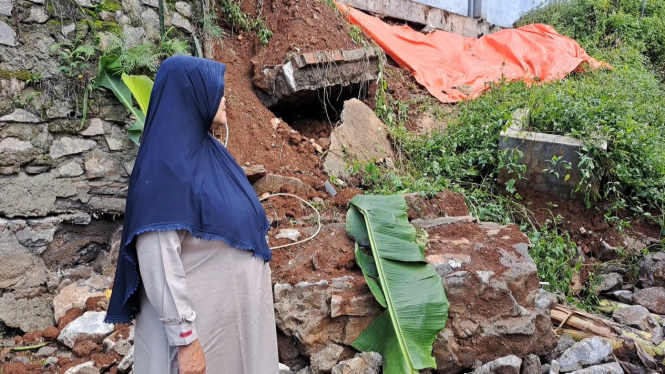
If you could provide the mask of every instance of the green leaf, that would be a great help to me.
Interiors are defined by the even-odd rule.
[[[140,145],[140,138],[144,128],[145,117],[139,117],[134,123],[133,125],[128,128],[128,135],[129,137],[135,144]]]
[[[364,247],[368,247],[370,244],[368,235],[367,230],[364,219],[362,215],[354,206],[350,206],[347,214],[347,218],[346,225],[347,235],[356,241],[360,246]]]
[[[351,344],[356,348],[363,351],[375,351],[382,354],[384,361],[384,374],[417,374],[419,369],[436,368],[436,363],[432,355],[432,345],[438,334],[445,326],[448,314],[449,304],[446,298],[441,279],[433,268],[426,262],[420,245],[415,243],[416,231],[408,221],[406,203],[402,195],[382,196],[357,195],[350,202],[351,209],[347,215],[347,229],[350,237],[363,239],[363,232],[358,226],[359,219],[358,214],[362,216],[372,251],[372,257],[357,249],[356,256],[366,278],[378,280],[373,285],[368,281],[370,288],[380,285],[381,293],[372,291],[379,302],[384,301],[387,309]],[[370,258],[374,260],[374,267],[368,264]],[[382,295],[386,300],[379,300]]]
[[[122,80],[130,90],[142,111],[143,113],[147,115],[148,106],[152,89],[154,82],[148,77],[144,75],[129,75],[122,73]]]
[[[358,264],[361,268],[367,283],[371,291],[379,303],[383,308],[387,308],[385,297],[381,288],[377,281],[378,277],[378,273],[373,258],[364,253],[356,243],[355,255]]]

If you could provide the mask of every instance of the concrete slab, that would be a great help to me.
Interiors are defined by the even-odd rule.
[[[499,148],[509,150],[508,155],[509,158],[512,150],[520,150],[523,155],[516,163],[527,166],[522,180],[517,180],[517,175],[504,168],[499,175],[499,181],[504,184],[512,179],[516,180],[515,187],[519,190],[530,189],[564,198],[572,198],[574,191],[582,179],[582,174],[578,166],[580,162],[580,154],[583,143],[580,139],[567,136],[521,130],[528,126],[529,112],[524,110],[519,110],[514,113],[511,125],[500,134]],[[557,157],[560,161],[554,165],[549,161],[553,159],[553,155]],[[607,150],[607,142],[602,142],[600,146],[603,150]],[[566,169],[565,164],[570,165],[570,169]],[[548,171],[558,172],[558,176]]]

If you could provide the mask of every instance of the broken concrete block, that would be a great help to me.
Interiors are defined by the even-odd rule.
[[[333,130],[331,137],[331,144],[323,168],[330,174],[340,178],[347,178],[349,174],[347,160],[364,161],[378,160],[384,158],[395,158],[391,145],[387,137],[387,129],[370,108],[357,99],[352,99],[345,102],[342,114],[342,124]]]

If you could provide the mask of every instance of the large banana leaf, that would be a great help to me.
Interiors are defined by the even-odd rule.
[[[154,82],[148,77],[144,75],[129,75],[122,73],[122,80],[130,90],[142,111],[146,116],[147,114],[148,106],[152,89]]]
[[[419,369],[436,368],[436,363],[432,355],[432,345],[440,331],[445,327],[449,306],[440,277],[424,258],[424,247],[415,243],[416,231],[408,221],[406,203],[402,195],[381,196],[358,195],[351,200],[347,220],[347,233],[360,245],[370,245],[372,257],[357,247],[356,257],[371,290],[379,303],[387,309],[370,324],[352,344],[358,350],[380,352],[384,361],[383,374],[417,374]]]

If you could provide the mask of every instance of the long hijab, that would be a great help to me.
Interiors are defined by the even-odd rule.
[[[224,82],[225,64],[189,56],[177,56],[165,60],[158,70],[152,92],[140,147],[130,179],[125,212],[121,245],[111,299],[106,318],[107,323],[128,323],[139,310],[138,289],[141,283],[135,244],[136,235],[151,231],[187,230],[195,237],[207,240],[220,240],[235,248],[250,250],[257,257],[269,262],[271,255],[265,236],[269,227],[264,210],[243,171],[225,148],[215,139],[208,132],[224,94]]]

